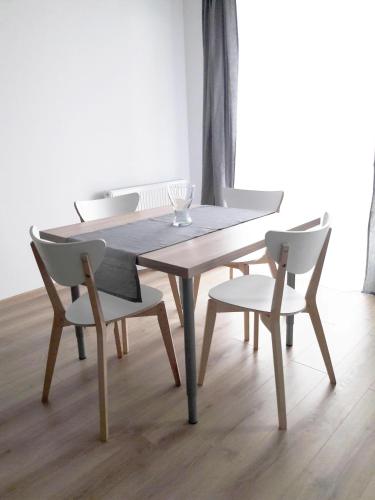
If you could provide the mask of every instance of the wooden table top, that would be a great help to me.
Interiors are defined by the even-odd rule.
[[[189,278],[229,262],[265,247],[264,235],[269,230],[288,230],[305,230],[320,224],[320,217],[316,215],[302,215],[299,211],[287,212],[283,211],[223,229],[183,242],[138,256],[137,263],[142,266],[176,275],[185,278]],[[104,229],[170,213],[173,211],[170,207],[161,207],[112,217],[44,230],[40,232],[41,237],[50,241],[63,242],[70,237],[76,235]]]

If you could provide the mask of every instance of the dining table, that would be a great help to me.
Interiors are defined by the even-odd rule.
[[[194,277],[257,251],[265,248],[265,233],[269,230],[308,230],[320,224],[320,216],[316,213],[308,214],[299,208],[291,210],[284,210],[280,213],[274,213],[195,237],[185,241],[138,255],[135,262],[140,266],[174,275],[180,277],[184,325],[184,340],[186,379],[186,388],[188,408],[188,422],[195,425],[198,421],[197,398],[195,322],[194,313],[195,306],[193,286]],[[171,207],[159,207],[115,216],[48,229],[39,231],[42,238],[56,243],[70,241],[72,237],[162,216],[173,212]],[[293,346],[293,316],[287,316],[286,346]],[[76,327],[76,333],[80,360],[85,358],[82,327]],[[287,280],[288,286],[295,287],[295,276],[288,272]],[[79,297],[79,287],[73,287],[71,292],[73,301]]]

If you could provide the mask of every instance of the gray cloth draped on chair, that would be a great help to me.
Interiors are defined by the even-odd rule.
[[[374,171],[373,191],[372,200],[369,218],[368,229],[367,257],[365,281],[364,280],[363,292],[368,293],[375,294],[375,173]],[[375,168],[375,160],[374,162],[374,170]]]
[[[236,130],[237,89],[238,77],[238,36],[236,0],[202,0],[203,49],[204,53],[204,95],[203,112],[202,203],[212,205],[223,205],[222,187],[233,187],[235,170]]]

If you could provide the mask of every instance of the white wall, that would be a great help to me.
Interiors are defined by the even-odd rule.
[[[0,285],[0,299],[40,286],[41,282],[29,249],[28,227],[33,223],[44,229],[78,221],[73,209],[73,200],[91,198],[110,188],[158,181],[189,176],[183,10],[182,0],[36,0],[13,0],[0,3],[0,176],[1,196],[0,225],[2,237]]]
[[[201,197],[202,155],[202,129],[203,97],[203,60],[202,41],[201,0],[184,0],[183,7],[184,16],[185,38],[186,76],[188,116],[189,148],[189,153],[190,173],[192,182],[196,185],[196,193],[195,200],[200,203]]]

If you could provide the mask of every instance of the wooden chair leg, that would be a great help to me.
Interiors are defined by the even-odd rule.
[[[181,385],[178,365],[175,353],[174,346],[170,330],[169,323],[164,302],[161,302],[157,307],[157,315],[160,328],[166,350],[174,378],[176,387]]]
[[[277,267],[275,263],[272,258],[267,256],[267,262],[270,269],[271,274],[273,278],[276,278],[277,274]]]
[[[107,376],[107,367],[106,344],[106,329],[104,324],[100,330],[97,329],[97,352],[98,374],[99,402],[100,424],[100,437],[101,441],[106,442],[109,436],[108,421],[108,399]]]
[[[249,342],[250,338],[250,313],[248,312],[244,312],[244,340],[245,342]]]
[[[180,296],[176,278],[176,276],[171,274],[168,274],[168,276],[174,299],[179,318],[181,326],[184,326],[183,318],[183,314]]]
[[[200,281],[201,279],[201,275],[199,274],[194,277],[194,304],[196,307],[197,298],[199,290]]]
[[[309,305],[308,310],[315,333],[321,352],[331,384],[334,385],[336,384],[336,380],[334,371],[330,355],[323,328],[318,310],[316,304],[312,304],[314,305]]]
[[[209,353],[213,334],[217,312],[216,303],[211,299],[208,300],[203,342],[198,380],[198,385],[203,385],[204,380],[206,371]]]
[[[285,389],[284,382],[283,365],[281,344],[280,327],[279,320],[278,320],[271,323],[271,331],[273,355],[277,400],[279,424],[279,429],[284,431],[287,427],[286,407],[285,398]]]
[[[122,350],[121,340],[120,337],[118,325],[118,324],[117,320],[114,324],[114,332],[116,347],[117,352],[117,356],[120,360],[121,359],[123,355]]]
[[[257,351],[258,349],[259,337],[259,314],[258,312],[254,312],[254,351]]]
[[[122,334],[123,352],[124,354],[128,354],[129,350],[129,342],[127,329],[126,320],[124,317],[121,321],[122,327]]]
[[[53,323],[50,340],[47,361],[45,373],[44,383],[42,397],[42,402],[47,403],[56,361],[63,328],[63,321],[54,318]]]
[[[250,338],[250,313],[248,312],[244,312],[244,340],[245,342],[249,342]],[[244,264],[242,268],[242,271],[244,275],[249,275],[250,269],[248,264]]]

